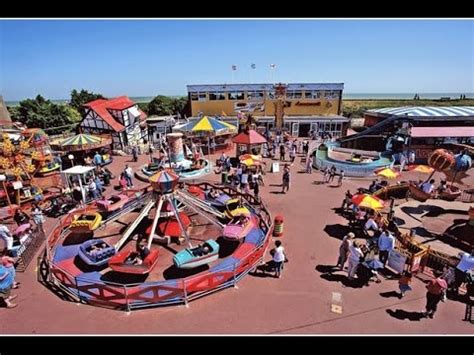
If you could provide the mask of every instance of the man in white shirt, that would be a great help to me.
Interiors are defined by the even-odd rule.
[[[13,248],[13,244],[14,240],[12,235],[9,229],[5,225],[1,224],[0,227],[0,240],[1,238],[4,242],[5,246],[7,250],[11,250]]]
[[[459,255],[461,259],[455,269],[455,279],[453,285],[453,290],[456,294],[459,288],[465,281],[467,272],[474,269],[474,249],[472,249],[470,254],[466,253],[460,253]]]
[[[432,179],[428,182],[426,182],[421,185],[421,188],[425,193],[430,194],[432,193],[434,189],[434,185],[435,181],[436,180]]]
[[[380,236],[378,242],[379,254],[379,258],[380,262],[382,262],[384,266],[386,265],[390,252],[394,249],[395,243],[395,239],[392,234],[388,231],[386,227],[384,227],[383,231]]]
[[[132,178],[133,176],[133,171],[131,167],[127,165],[126,166],[124,171],[126,180],[127,180],[127,184],[129,187],[133,186]]]
[[[281,241],[277,240],[275,243],[275,248],[273,254],[273,262],[275,266],[275,276],[276,278],[280,278],[282,269],[283,269],[283,265],[285,261],[285,257],[284,248],[282,245]]]

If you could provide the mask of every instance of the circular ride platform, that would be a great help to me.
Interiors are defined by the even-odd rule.
[[[224,288],[235,285],[238,281],[259,265],[270,242],[272,218],[262,203],[257,203],[252,196],[242,194],[230,188],[215,186],[209,183],[202,183],[195,185],[188,185],[184,192],[181,188],[175,197],[186,206],[179,213],[186,229],[185,233],[194,247],[212,239],[219,244],[219,257],[208,264],[188,269],[178,268],[174,262],[175,255],[184,252],[188,245],[184,243],[172,243],[168,245],[152,242],[151,248],[158,256],[150,271],[142,275],[134,274],[126,274],[112,270],[107,263],[101,266],[92,266],[85,263],[78,254],[83,243],[92,239],[104,240],[110,246],[117,245],[129,226],[139,218],[143,218],[125,243],[118,248],[120,253],[133,251],[141,236],[150,231],[155,213],[148,210],[145,216],[140,217],[150,199],[156,199],[157,193],[149,187],[131,206],[105,219],[101,227],[93,233],[82,234],[71,231],[69,227],[72,220],[72,214],[64,216],[49,235],[47,241],[47,255],[43,258],[40,273],[49,272],[48,280],[78,301],[93,305],[126,310],[172,304],[182,304]],[[253,226],[240,241],[229,241],[222,237],[223,228],[229,221],[218,207],[205,197],[211,188],[232,198],[238,198],[250,212]],[[159,216],[155,231],[158,234],[169,232],[178,236],[179,225],[174,217],[165,217]],[[89,206],[84,210],[89,213],[98,212],[95,206]],[[204,192],[198,195],[205,198],[196,197],[195,190],[200,189]],[[197,205],[207,213],[197,213]],[[77,210],[73,214],[82,212]]]

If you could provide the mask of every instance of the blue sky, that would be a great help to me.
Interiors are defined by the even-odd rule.
[[[270,64],[275,63],[274,81],[291,82],[344,82],[346,93],[461,92],[474,92],[474,21],[422,20],[220,20],[81,20],[0,20],[0,92],[6,100],[17,100],[41,94],[50,99],[68,98],[71,90],[84,88],[110,96],[125,94],[130,96],[177,95],[186,93],[186,84],[217,83],[232,83],[232,65],[237,65],[233,82],[270,82],[271,78]],[[249,68],[252,63],[256,64],[256,70]]]

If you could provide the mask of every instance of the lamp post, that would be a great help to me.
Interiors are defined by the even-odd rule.
[[[74,166],[74,155],[73,154],[69,154],[68,157],[69,161],[70,159],[71,161],[72,166]]]

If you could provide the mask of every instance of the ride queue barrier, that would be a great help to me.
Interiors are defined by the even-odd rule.
[[[250,272],[258,267],[262,262],[271,240],[272,224],[271,216],[263,202],[259,202],[251,195],[243,194],[232,188],[218,186],[206,182],[194,185],[203,188],[211,187],[223,190],[233,198],[241,198],[253,205],[252,209],[260,216],[260,227],[266,235],[258,246],[254,249],[245,254],[239,261],[215,271],[211,271],[188,277],[183,279],[147,282],[140,284],[122,284],[92,280],[82,277],[74,276],[54,263],[52,259],[54,247],[66,236],[74,214],[88,212],[95,212],[98,208],[89,205],[84,208],[75,210],[58,221],[47,239],[45,251],[38,259],[38,280],[51,288],[55,288],[68,296],[73,301],[104,307],[129,311],[133,309],[175,304],[183,304],[187,305],[190,301],[232,286],[236,287],[237,282]],[[148,194],[144,194],[138,199],[145,199]],[[257,212],[255,208],[256,204],[259,208]]]

